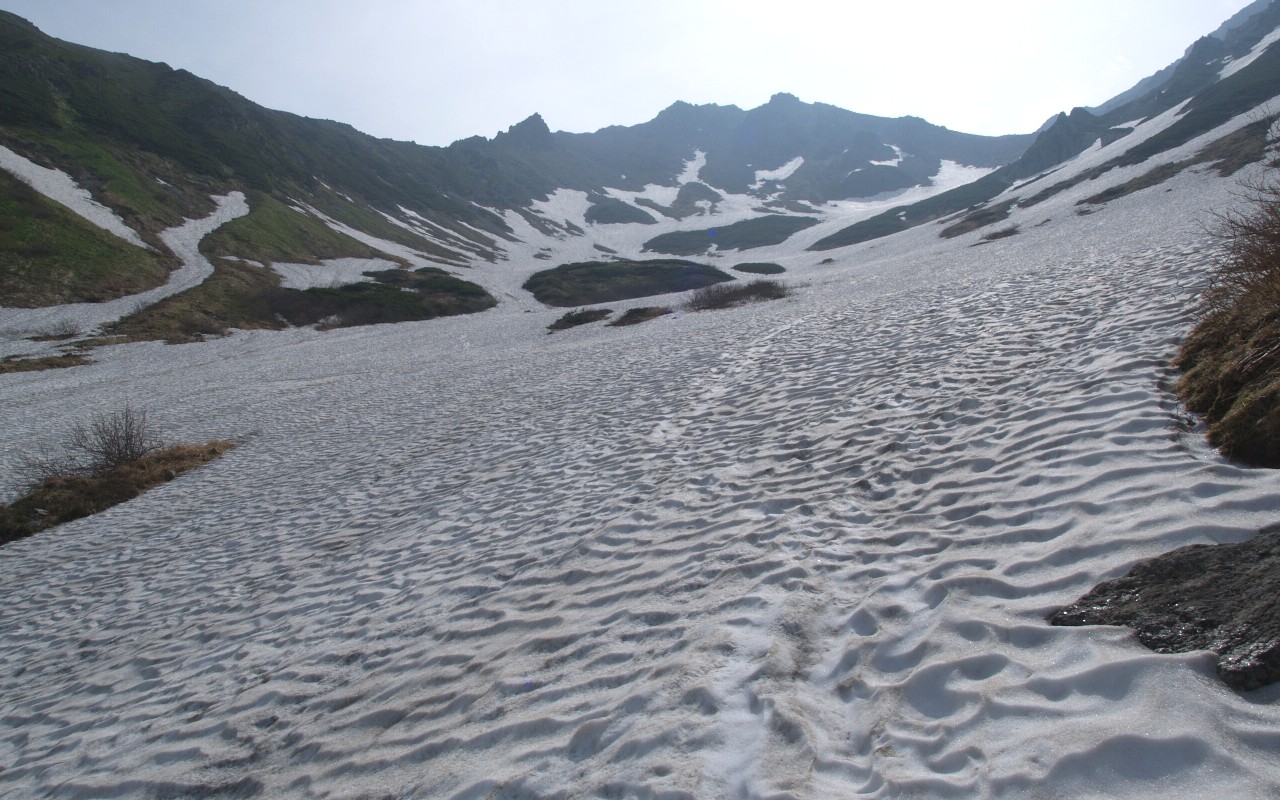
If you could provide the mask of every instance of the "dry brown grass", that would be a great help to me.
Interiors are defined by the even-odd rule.
[[[1280,466],[1280,170],[1273,169],[1269,175],[1246,185],[1244,210],[1219,216],[1214,231],[1224,244],[1225,256],[1214,271],[1209,288],[1202,294],[1198,324],[1182,346],[1176,364],[1185,371],[1176,388],[1189,409],[1206,416],[1210,441],[1228,457],[1261,466]]]
[[[61,355],[32,358],[9,357],[0,360],[0,374],[37,371],[85,365],[92,363],[92,360],[78,354],[61,354]]]
[[[33,487],[28,494],[8,505],[0,506],[0,544],[28,536],[58,524],[94,514],[138,496],[143,492],[217,458],[236,446],[231,441],[217,440],[201,445],[175,445],[156,450],[141,458],[123,463],[97,474],[74,474],[49,477]]]
[[[567,312],[548,326],[548,331],[552,333],[591,323],[605,319],[611,314],[612,310],[607,308],[585,309],[580,308]]]
[[[687,308],[692,311],[723,309],[730,308],[745,304],[784,298],[790,294],[790,290],[783,284],[777,281],[760,279],[745,283],[717,284],[697,290],[687,302]]]

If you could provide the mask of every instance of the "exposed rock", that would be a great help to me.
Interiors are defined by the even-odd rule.
[[[1133,628],[1140,642],[1157,652],[1171,654],[1205,649],[1219,654],[1217,673],[1232,688],[1241,691],[1253,690],[1280,680],[1280,543],[1280,525],[1262,530],[1255,538],[1239,544],[1191,545],[1136,565],[1126,576],[1101,583],[1077,601],[1047,618],[1051,624],[1068,626],[1106,624]]]

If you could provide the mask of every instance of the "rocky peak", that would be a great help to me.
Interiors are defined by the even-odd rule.
[[[552,133],[544,120],[539,113],[535,113],[524,120],[510,127],[506,132],[500,133],[496,136],[494,141],[512,145],[528,147],[537,147],[549,145],[552,140]]]

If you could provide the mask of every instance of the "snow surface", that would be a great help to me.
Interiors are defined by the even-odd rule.
[[[73,329],[82,333],[88,333],[162,299],[198,285],[213,273],[213,267],[197,248],[201,239],[223,224],[248,213],[249,208],[243,193],[237,192],[213,198],[218,208],[208,216],[162,232],[159,238],[181,260],[181,266],[172,272],[164,285],[144,292],[101,303],[83,303],[33,309],[0,307],[0,356],[32,351],[31,343],[16,337]]]
[[[1228,61],[1219,74],[1220,79],[1227,78],[1243,69],[1252,63],[1259,57],[1272,45],[1280,40],[1280,27],[1270,33],[1258,42],[1246,56]]]
[[[6,147],[0,145],[0,166],[47,197],[61,204],[91,223],[136,246],[151,250],[155,249],[143,241],[138,233],[127,225],[113,210],[95,201],[89,191],[81,187],[67,174],[55,169],[44,168]]]
[[[778,168],[770,170],[755,170],[755,182],[752,187],[757,189],[761,187],[765,181],[784,181],[796,172],[804,164],[804,157],[796,156]]]
[[[890,160],[880,161],[871,161],[870,164],[878,166],[887,166],[894,167],[898,166],[902,163],[904,156],[903,151],[899,147],[892,145],[888,145],[895,151],[895,158]]]
[[[785,263],[792,298],[731,311],[674,314],[629,329],[591,325],[547,336],[544,327],[562,313],[509,295],[491,312],[428,322],[330,331],[249,332],[182,347],[148,343],[101,349],[87,368],[0,376],[0,482],[12,485],[20,454],[77,418],[133,400],[176,441],[234,437],[241,445],[219,461],[106,512],[0,548],[0,796],[76,798],[179,796],[344,797],[989,798],[1272,798],[1280,794],[1280,687],[1235,695],[1216,679],[1210,654],[1154,655],[1121,628],[1050,628],[1043,616],[1138,561],[1186,544],[1243,540],[1274,520],[1280,474],[1223,462],[1172,398],[1169,360],[1190,325],[1188,310],[1216,255],[1201,223],[1234,202],[1235,182],[1196,169],[1080,216],[1068,191],[1026,211],[1038,220],[1020,235],[972,248],[976,234],[943,241],[934,224],[840,251],[805,253],[811,230],[749,257]],[[532,272],[591,251],[589,238],[543,236],[509,213],[520,243],[483,278],[511,288]],[[632,246],[677,224],[597,226],[594,241]],[[562,190],[540,207],[551,220],[577,219],[583,198]],[[827,232],[875,209],[867,203],[825,209]],[[715,225],[751,211],[727,197]],[[1090,194],[1125,178],[1118,170],[1091,183]]]
[[[401,268],[398,263],[382,259],[341,258],[324,260],[318,265],[295,263],[271,263],[270,268],[282,276],[281,285],[285,288],[305,290],[311,288],[326,288],[373,280],[364,273],[371,271],[378,271]]]

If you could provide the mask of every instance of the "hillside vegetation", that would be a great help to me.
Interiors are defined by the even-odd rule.
[[[672,259],[654,259],[643,261],[579,262],[566,264],[536,273],[525,282],[523,288],[532,293],[539,302],[556,307],[575,307],[691,290],[734,279],[731,276],[713,267],[694,262]]]
[[[57,41],[12,14],[0,12],[0,142],[43,166],[62,169],[157,248],[156,232],[211,212],[210,195],[245,190],[255,213],[223,235],[215,248],[257,260],[311,261],[325,256],[367,253],[370,248],[323,230],[323,222],[285,208],[303,201],[335,220],[450,263],[463,262],[471,254],[493,259],[494,237],[510,235],[501,217],[443,191],[460,189],[473,182],[441,149],[377,139],[346,125],[264,109],[225,88],[166,65]],[[61,230],[83,224],[58,222],[58,235],[46,236],[22,263],[29,274],[65,273],[65,265],[97,263],[80,257],[83,238]],[[453,249],[386,219],[397,216],[410,227],[417,221],[401,210],[407,207],[443,230],[459,244]],[[66,289],[49,297],[87,299],[98,290],[91,275],[65,280]],[[1,194],[9,204],[22,201],[10,187]],[[126,256],[138,263],[149,260],[145,253]]]
[[[1256,465],[1280,467],[1280,167],[1274,163],[1269,174],[1249,185],[1252,201],[1246,210],[1221,216],[1217,232],[1226,247],[1226,255],[1202,299],[1201,320],[1181,348],[1177,363],[1185,372],[1176,389],[1190,409],[1207,417],[1209,441],[1227,456]]]
[[[647,251],[669,253],[677,255],[695,255],[706,252],[714,245],[720,250],[743,250],[779,244],[795,233],[819,223],[818,218],[777,215],[768,215],[716,228],[673,232],[657,236],[644,243],[643,248]]]
[[[231,329],[281,329],[288,326],[316,325],[327,328],[422,320],[480,311],[496,306],[496,300],[481,287],[431,267],[417,270],[388,270],[365,273],[374,280],[330,288],[293,289],[281,287],[278,273],[241,261],[219,261],[212,276],[197,287],[165,299],[109,327],[108,333],[129,340],[164,340],[174,343],[197,341],[207,336],[225,334]]]
[[[147,290],[163,283],[177,260],[130,244],[90,223],[0,169],[0,293],[4,306],[37,307],[62,303],[104,301]]]

